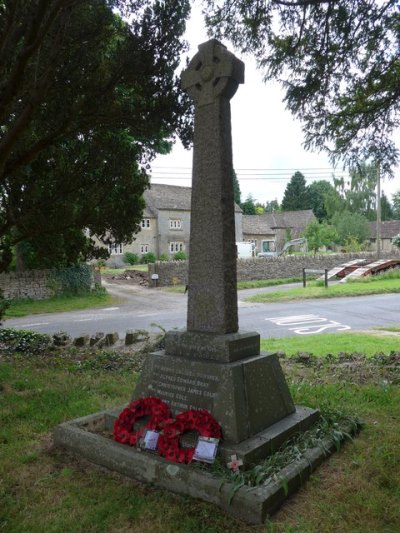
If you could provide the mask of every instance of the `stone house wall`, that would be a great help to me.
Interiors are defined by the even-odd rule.
[[[301,277],[303,268],[316,269],[332,268],[353,259],[370,259],[371,263],[376,257],[375,253],[367,252],[355,253],[309,256],[293,256],[257,258],[239,259],[237,265],[237,275],[238,281],[246,281],[264,279],[276,279],[294,277]],[[150,286],[154,286],[155,282],[151,278],[152,274],[156,273],[160,277],[157,281],[158,286],[186,285],[188,277],[188,261],[174,261],[172,262],[159,262],[149,265],[149,278]],[[381,258],[387,258],[400,257],[400,250],[396,254],[390,253],[381,254]]]
[[[155,253],[159,257],[162,253],[172,258],[176,252],[181,250],[174,248],[174,252],[170,250],[171,243],[182,244],[182,251],[184,251],[187,255],[189,251],[190,229],[190,211],[184,210],[158,210],[158,249]],[[174,226],[174,221],[179,222],[180,227],[170,227],[170,220]]]
[[[3,296],[7,299],[23,299],[28,298],[35,299],[43,299],[53,297],[57,292],[57,288],[52,279],[53,270],[48,269],[46,270],[32,270],[20,273],[0,273],[0,288],[3,292]],[[91,288],[101,285],[101,273],[97,270],[92,268],[91,279]]]

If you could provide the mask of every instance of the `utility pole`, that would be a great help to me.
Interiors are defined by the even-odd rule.
[[[376,209],[377,213],[376,226],[376,245],[377,259],[379,259],[381,254],[381,205],[380,170],[380,165],[378,161],[377,166],[377,194]]]

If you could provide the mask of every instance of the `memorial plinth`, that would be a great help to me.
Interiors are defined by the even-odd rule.
[[[223,433],[223,443],[219,451],[223,456],[237,452],[246,465],[274,451],[283,438],[314,422],[317,415],[316,411],[304,409],[296,410],[276,354],[260,352],[260,337],[258,333],[238,331],[237,280],[236,268],[237,258],[235,231],[230,100],[244,79],[244,65],[217,40],[213,39],[202,44],[182,76],[182,85],[194,101],[195,109],[188,299],[187,330],[167,332],[165,340],[165,350],[150,354],[134,393],[134,398],[156,396],[168,402],[174,414],[190,409],[208,409],[221,425]]]

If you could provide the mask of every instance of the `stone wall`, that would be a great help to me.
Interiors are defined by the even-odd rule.
[[[21,298],[42,299],[48,298],[54,296],[57,292],[57,285],[53,282],[52,277],[54,270],[34,270],[18,273],[4,273],[0,274],[0,288],[3,292],[5,299],[17,299]],[[91,289],[101,285],[101,273],[93,268],[91,274]]]
[[[302,268],[317,269],[332,268],[353,259],[368,259],[372,262],[376,257],[375,252],[362,252],[360,253],[355,253],[309,256],[287,256],[274,258],[274,257],[244,259],[238,259],[237,274],[238,281],[246,281],[264,279],[276,279],[302,276]],[[149,276],[150,286],[156,285],[151,279],[152,274],[156,273],[160,276],[157,282],[158,286],[187,285],[188,270],[188,261],[175,261],[173,262],[159,262],[149,265]],[[387,258],[400,257],[400,251],[396,254],[392,253],[384,253],[380,255],[382,259]]]

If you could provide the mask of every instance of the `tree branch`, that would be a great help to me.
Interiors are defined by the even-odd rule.
[[[331,4],[336,2],[337,4],[340,0],[292,0],[294,1],[286,0],[272,0],[272,3],[275,4],[284,6],[289,7],[303,7],[320,5],[325,4]]]

